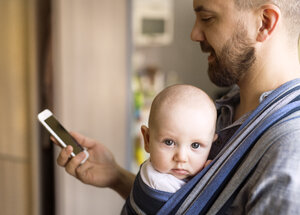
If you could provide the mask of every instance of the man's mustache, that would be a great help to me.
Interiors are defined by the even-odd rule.
[[[214,52],[213,48],[206,42],[200,42],[200,45],[202,52],[206,53],[210,52]]]

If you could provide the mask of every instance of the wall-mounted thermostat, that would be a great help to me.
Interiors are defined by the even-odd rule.
[[[137,46],[152,46],[167,45],[171,43],[173,39],[174,12],[173,5],[173,0],[133,0],[133,31],[134,41]]]

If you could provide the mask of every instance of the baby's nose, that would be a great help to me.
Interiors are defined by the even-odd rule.
[[[177,150],[174,156],[174,160],[177,162],[187,162],[187,156],[188,158],[186,150],[182,147],[182,148],[177,149]]]

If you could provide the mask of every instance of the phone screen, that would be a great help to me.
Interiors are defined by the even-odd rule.
[[[56,119],[53,115],[51,116],[44,121],[48,124],[48,125],[57,135],[66,145],[70,145],[73,147],[73,151],[75,155],[84,150],[82,146],[71,136],[68,132]]]

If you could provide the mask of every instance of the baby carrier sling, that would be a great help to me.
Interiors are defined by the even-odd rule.
[[[300,79],[295,79],[284,84],[275,90],[256,108],[235,133],[211,164],[194,177],[178,191],[173,194],[154,190],[144,185],[139,175],[137,177],[135,181],[135,186],[126,202],[125,207],[127,212],[122,214],[156,214],[160,215],[173,214],[187,214],[191,215],[198,214],[222,214],[230,200],[236,195],[244,181],[259,161],[260,159],[272,144],[271,141],[260,145],[256,144],[257,140],[263,135],[265,131],[280,120],[300,109]]]

